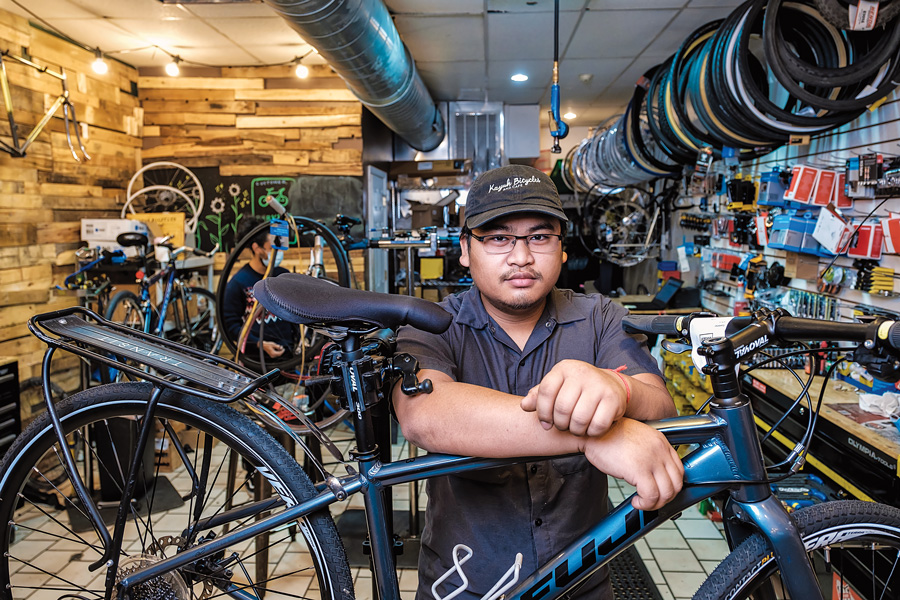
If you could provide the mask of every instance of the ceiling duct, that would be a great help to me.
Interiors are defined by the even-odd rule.
[[[415,63],[401,40],[388,11],[381,0],[264,0],[288,22],[329,64],[344,80],[349,88],[367,108],[399,136],[417,150],[427,151],[439,146],[444,136],[443,120],[415,67]]]

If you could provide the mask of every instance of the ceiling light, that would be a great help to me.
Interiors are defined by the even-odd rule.
[[[302,63],[302,58],[297,60],[295,71],[295,74],[298,78],[303,79],[307,78],[309,75],[309,68]]]
[[[165,70],[167,74],[172,77],[175,77],[179,75],[180,71],[178,64],[181,60],[179,56],[174,56],[169,64],[166,65]]]
[[[511,80],[515,82],[524,82],[528,80],[528,76],[522,73],[517,73],[511,76]]]
[[[568,119],[575,119],[577,115],[575,113],[571,112],[568,112],[563,115],[563,118]]]
[[[105,75],[108,71],[108,65],[104,59],[102,53],[98,47],[95,53],[96,58],[92,64],[92,68],[95,73],[101,75]]]

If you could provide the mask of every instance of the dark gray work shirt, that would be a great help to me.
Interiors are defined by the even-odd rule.
[[[428,504],[419,562],[418,599],[431,599],[431,584],[452,567],[452,548],[459,543],[472,547],[475,555],[463,566],[470,583],[464,598],[481,598],[514,562],[517,552],[523,553],[522,579],[552,558],[607,513],[607,476],[590,465],[583,455],[432,479],[427,482]],[[447,298],[440,304],[456,317],[448,330],[437,336],[407,327],[399,329],[398,350],[416,356],[421,368],[442,371],[455,380],[523,396],[563,359],[578,359],[602,368],[616,368],[626,364],[625,374],[660,373],[641,336],[629,336],[622,331],[620,321],[627,311],[600,295],[584,295],[555,288],[549,295],[546,309],[522,351],[488,314],[475,287]],[[612,597],[605,569],[581,588],[577,597],[595,599]],[[458,586],[458,579],[453,576],[454,586],[441,588],[442,596]]]

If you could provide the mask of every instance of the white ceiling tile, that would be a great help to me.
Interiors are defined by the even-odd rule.
[[[554,21],[552,13],[496,13],[487,15],[488,41],[488,60],[553,58],[553,25]],[[568,12],[560,14],[560,51],[564,49],[575,28],[579,13]]]
[[[603,59],[569,59],[561,61],[559,78],[561,91],[573,94],[590,96],[592,91],[596,94],[600,92],[619,77],[632,61],[632,58],[605,58]],[[583,73],[592,75],[591,80],[587,83],[582,82],[580,77]]]
[[[690,0],[688,7],[693,8],[710,7],[714,8],[729,7],[733,9],[743,3],[743,0]]]
[[[512,104],[538,104],[544,92],[544,88],[530,87],[520,87],[501,83],[499,84],[491,84],[488,88],[488,101],[501,101]]]
[[[290,27],[288,23],[281,17],[275,16],[271,17],[241,18],[226,18],[206,19],[205,21],[209,26],[242,45],[266,43],[283,44],[306,45],[300,34]]]
[[[489,61],[488,66],[488,80],[490,86],[509,86],[509,89],[516,89],[520,87],[538,87],[543,89],[550,84],[552,76],[552,57],[542,60]],[[509,79],[514,73],[522,73],[528,75],[529,79],[525,82],[514,82]]]
[[[733,10],[728,7],[719,7],[721,8],[687,9],[680,12],[675,18],[643,52],[642,56],[656,56],[662,58],[666,58],[676,51],[682,42],[694,31],[704,24],[714,20],[726,17]]]
[[[417,61],[416,66],[419,73],[435,100],[442,101],[448,101],[458,99],[464,95],[468,97],[474,94],[473,90],[483,90],[486,82],[485,63],[480,61],[463,62],[459,61],[449,62],[429,62]],[[479,95],[483,95],[482,91]]]
[[[609,10],[632,10],[665,9],[669,8],[674,9],[681,9],[684,5],[686,0],[591,0],[588,5],[588,10],[594,11]],[[706,0],[713,3],[717,0]]]
[[[554,10],[554,0],[487,0],[487,12],[509,12],[513,13],[532,12],[548,12],[552,13]],[[577,11],[581,11],[585,6],[587,0],[560,0],[560,12]]]
[[[583,17],[565,53],[565,58],[624,57],[634,57],[653,41],[677,12],[673,10],[629,10],[627,11],[597,11],[587,12]]]
[[[69,0],[75,5],[94,15],[110,18],[141,19],[149,22],[172,18],[184,18],[191,15],[179,5],[162,3],[157,0]],[[44,0],[34,0],[29,4],[43,5]]]
[[[194,4],[184,5],[184,9],[188,12],[198,17],[206,19],[215,18],[240,18],[244,17],[248,18],[276,16],[275,10],[263,2],[247,2],[245,3],[227,4],[223,3],[201,4]]]
[[[484,28],[482,16],[414,17],[399,15],[394,19],[401,34],[401,37],[415,59],[425,61],[484,60]]]
[[[444,0],[385,0],[385,4],[390,12],[397,14],[482,14],[484,6],[483,0],[454,0],[450,1]]]
[[[150,21],[127,19],[110,19],[109,22],[127,32],[133,33],[149,43],[156,44],[170,51],[185,48],[199,48],[205,46],[213,46],[220,47],[229,42],[227,38],[209,27],[201,21],[195,18],[183,18],[181,19],[157,20]]]
[[[41,0],[37,2],[33,0],[29,2],[19,2],[22,6],[18,5],[11,0],[0,0],[0,9],[8,11],[30,19],[35,18],[27,11],[29,11],[42,18],[46,19],[50,17],[59,18],[86,18],[94,15],[95,13],[84,9],[72,3],[72,0]],[[23,6],[29,10],[22,9]]]

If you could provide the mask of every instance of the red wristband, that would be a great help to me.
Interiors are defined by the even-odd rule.
[[[621,373],[621,371],[627,368],[625,364],[615,369],[608,369],[619,377],[623,384],[626,390],[626,405],[630,402],[631,396],[631,389],[629,384],[626,379]]]

